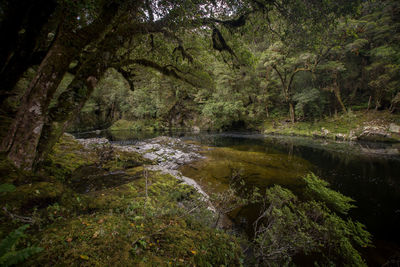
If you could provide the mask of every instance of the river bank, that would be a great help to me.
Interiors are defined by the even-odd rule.
[[[268,120],[262,125],[262,132],[266,134],[273,134],[321,138],[334,140],[353,141],[387,142],[400,143],[400,116],[391,113],[387,111],[376,111],[360,112],[351,112],[332,117],[328,117],[324,119],[313,122],[299,121],[292,123],[281,118]]]

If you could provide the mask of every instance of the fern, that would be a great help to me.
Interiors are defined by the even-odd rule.
[[[21,250],[16,251],[15,248],[20,238],[25,236],[24,232],[30,225],[23,225],[5,237],[0,243],[0,265],[5,267],[14,265],[21,262],[25,260],[29,257],[43,250],[42,248],[36,247],[31,247],[25,248]]]

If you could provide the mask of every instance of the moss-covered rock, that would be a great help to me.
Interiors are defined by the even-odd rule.
[[[0,198],[2,203],[7,203],[8,207],[12,210],[30,210],[36,207],[45,207],[51,204],[60,199],[62,195],[66,190],[65,186],[59,182],[35,182],[37,183],[26,184],[16,187],[15,191],[3,194]]]

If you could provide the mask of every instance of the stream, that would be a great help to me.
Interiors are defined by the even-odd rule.
[[[195,180],[206,192],[221,191],[225,189],[233,173],[240,173],[248,186],[256,186],[262,190],[273,184],[279,184],[290,188],[296,185],[300,177],[311,171],[330,183],[331,188],[353,198],[357,207],[351,210],[350,216],[366,225],[368,231],[372,233],[375,247],[366,249],[363,253],[369,266],[379,266],[385,263],[392,257],[400,258],[400,148],[399,144],[348,142],[337,142],[325,140],[298,137],[276,136],[269,136],[253,133],[187,133],[183,132],[140,134],[122,131],[118,132],[100,131],[86,133],[74,134],[77,138],[106,137],[113,143],[121,145],[130,145],[144,139],[164,135],[180,138],[187,141],[193,141],[209,148],[202,153],[207,157],[179,168],[182,174]],[[236,225],[246,224],[250,225],[257,213],[254,207],[245,207],[230,215]]]

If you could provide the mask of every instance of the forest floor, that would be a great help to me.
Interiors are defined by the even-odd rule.
[[[400,114],[392,114],[387,111],[372,111],[366,112],[362,111],[358,111],[327,118],[313,122],[305,121],[298,121],[293,124],[283,119],[273,119],[266,121],[263,125],[262,129],[265,134],[295,135],[302,136],[326,138],[337,140],[348,140],[352,141],[359,140],[373,141],[394,142],[400,142]]]
[[[0,240],[13,230],[24,224],[31,224],[25,236],[19,243],[17,250],[30,246],[41,247],[43,251],[31,257],[24,265],[29,266],[51,266],[55,265],[92,266],[240,266],[241,250],[238,238],[214,227],[216,214],[210,210],[203,196],[193,188],[169,174],[151,170],[150,166],[156,163],[152,160],[147,159],[135,151],[118,149],[106,143],[90,144],[81,143],[69,135],[64,135],[38,173],[34,174],[17,170],[4,158],[0,160],[0,203],[3,203],[0,218]]]

